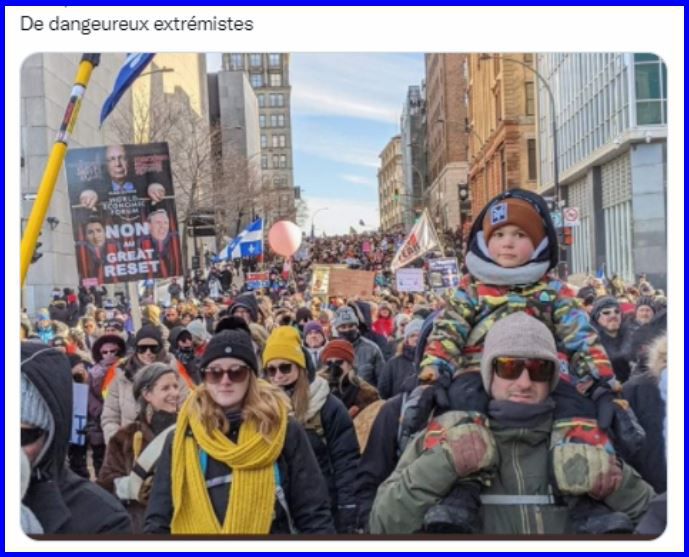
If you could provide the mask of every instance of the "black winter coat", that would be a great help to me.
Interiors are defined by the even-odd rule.
[[[331,512],[328,503],[327,489],[304,429],[290,417],[288,424],[284,447],[278,461],[278,470],[292,521],[298,533],[311,534],[330,534],[335,533]],[[145,518],[144,532],[169,534],[173,513],[171,485],[172,444],[175,432],[172,432],[168,437],[158,462]],[[209,495],[212,506],[220,524],[224,521],[229,502],[229,489],[226,483],[210,488]],[[270,533],[290,534],[290,530],[287,515],[276,497],[275,514]],[[206,474],[208,480],[228,475],[232,471],[229,467],[209,456]],[[228,436],[233,442],[237,441],[241,422],[237,421],[230,424]]]
[[[100,487],[73,473],[65,464],[65,460],[71,431],[72,411],[72,386],[71,367],[66,356],[59,351],[37,342],[23,342],[21,346],[22,371],[43,397],[53,417],[55,428],[53,439],[47,451],[33,469],[31,481],[23,501],[34,514],[41,524],[45,534],[74,534],[131,533],[131,523],[129,515],[121,503],[112,495]]]
[[[618,332],[617,336],[613,337],[606,333],[604,329],[594,323],[594,326],[598,333],[601,342],[608,356],[613,368],[616,377],[622,384],[629,379],[631,372],[632,348],[632,332],[628,325],[623,324]]]
[[[666,452],[663,430],[663,423],[666,410],[658,386],[658,379],[650,373],[645,373],[634,377],[623,386],[624,399],[628,400],[646,434],[646,439],[643,447],[636,455],[623,455],[626,461],[630,464],[639,472],[643,479],[651,485],[657,493],[664,493],[667,488],[667,475]]]
[[[403,400],[403,394],[399,394],[387,400],[382,406],[373,423],[365,450],[361,456],[356,476],[356,497],[358,504],[358,526],[364,530],[368,529],[368,520],[378,487],[385,481],[394,470],[399,459],[398,450],[398,429]]]
[[[320,420],[323,431],[319,432],[307,423],[306,430],[308,437],[329,491],[332,512],[338,532],[349,532],[354,530],[356,517],[355,476],[359,460],[359,447],[352,420],[343,402],[330,393],[320,412]]]
[[[381,399],[388,399],[404,391],[403,386],[411,377],[418,375],[417,369],[412,358],[404,354],[400,354],[387,361],[379,378],[377,387]]]

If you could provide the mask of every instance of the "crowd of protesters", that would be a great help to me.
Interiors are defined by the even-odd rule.
[[[125,296],[109,297],[106,288],[54,290],[51,305],[21,319],[21,407],[23,474],[22,524],[27,533],[302,534],[406,533],[591,534],[628,533],[659,534],[664,526],[667,365],[666,297],[642,276],[633,286],[614,276],[609,279],[589,277],[580,286],[564,283],[552,275],[557,262],[557,239],[544,202],[535,194],[515,190],[492,201],[475,221],[463,260],[465,272],[458,287],[441,293],[398,293],[389,266],[404,237],[374,233],[312,239],[287,269],[273,260],[261,263],[270,276],[267,287],[251,292],[244,278],[257,264],[215,263],[208,271],[170,282],[166,304],[155,304],[149,291],[141,299],[141,326],[137,328]],[[312,265],[335,264],[376,272],[374,294],[366,298],[311,296]],[[88,413],[83,444],[71,444],[72,382],[88,384]]]

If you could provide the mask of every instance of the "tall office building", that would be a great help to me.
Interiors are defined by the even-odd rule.
[[[472,54],[468,55],[468,110],[469,154],[471,162],[469,173],[469,183],[471,191],[471,212],[474,219],[490,199],[504,190],[515,188],[535,190],[537,186],[536,131],[535,126],[536,104],[533,68],[534,58],[532,53],[494,55]]]
[[[404,214],[408,204],[403,193],[404,187],[403,177],[401,136],[395,135],[387,144],[379,156],[380,160],[380,167],[378,171],[378,187],[381,230],[386,233],[393,232],[402,232],[405,227]]]
[[[425,55],[426,86],[428,176],[429,183],[425,197],[425,204],[429,209],[433,220],[439,233],[450,231],[455,232],[464,219],[460,213],[459,186],[467,184],[468,170],[466,120],[467,115],[466,98],[467,81],[465,70],[466,54],[433,53]]]
[[[403,207],[403,221],[406,231],[411,228],[417,215],[423,210],[423,193],[427,183],[426,172],[426,143],[425,139],[426,121],[426,103],[422,86],[409,86],[404,105],[400,122],[403,176],[404,187],[401,192]]]
[[[22,197],[20,213],[22,231],[31,212],[47,160],[64,115],[81,55],[60,53],[31,54],[24,62],[21,71],[21,113],[20,118],[21,164],[20,181]],[[38,309],[49,304],[53,288],[74,288],[79,284],[72,228],[71,211],[67,190],[66,175],[63,168],[58,174],[56,185],[38,241],[43,245],[37,250],[43,256],[30,266],[22,292],[22,305],[32,317]],[[120,121],[131,122],[131,93],[126,93],[109,119],[100,128],[99,123],[100,111],[125,58],[125,54],[103,54],[97,68],[93,73],[86,93],[81,104],[77,122],[69,141],[69,148],[91,147],[120,141],[112,126],[112,120],[119,117]],[[8,207],[8,214],[17,209]]]
[[[574,241],[571,251],[571,272],[597,271],[604,262],[609,274],[616,273],[628,281],[645,272],[653,283],[662,288],[666,286],[667,242],[667,71],[664,63],[656,55],[644,53],[550,53],[537,55],[537,69],[549,85],[554,95],[560,189],[567,206],[579,208],[580,224],[574,228]],[[543,192],[553,193],[553,159],[554,151],[550,100],[543,84],[538,82],[539,181]]]
[[[266,202],[265,206],[267,225],[282,219],[294,221],[296,217],[295,200],[299,195],[294,186],[290,105],[291,88],[289,78],[289,53],[224,53],[222,59],[222,69],[226,71],[245,71],[258,101],[258,114],[260,131],[261,163],[263,186]]]

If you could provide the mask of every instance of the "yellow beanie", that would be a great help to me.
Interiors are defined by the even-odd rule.
[[[267,341],[263,354],[263,366],[272,360],[281,359],[295,363],[302,369],[306,369],[306,362],[304,353],[301,347],[301,341],[299,333],[294,327],[288,326],[282,326],[273,330]]]

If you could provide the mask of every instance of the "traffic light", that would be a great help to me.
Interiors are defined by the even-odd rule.
[[[469,190],[469,185],[466,183],[460,183],[459,186],[459,196],[460,202],[463,202],[468,201],[470,193]]]

